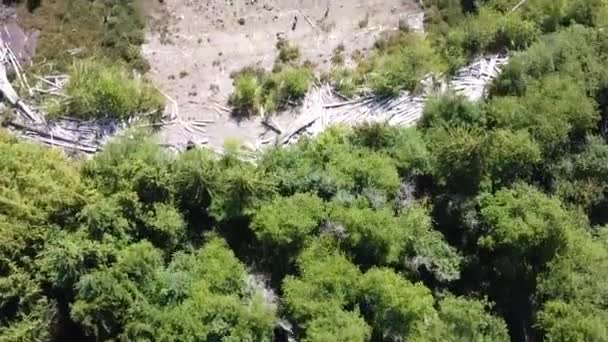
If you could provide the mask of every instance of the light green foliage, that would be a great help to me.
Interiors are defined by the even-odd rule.
[[[358,312],[353,312],[336,309],[334,312],[328,313],[326,317],[314,319],[310,322],[306,331],[306,335],[305,342],[331,342],[335,341],[354,342],[359,342],[368,341],[371,335],[371,330],[369,326],[363,319]]]
[[[483,155],[485,163],[486,177],[485,182],[493,183],[492,188],[498,188],[502,185],[508,185],[513,183],[518,180],[527,180],[532,176],[535,166],[542,160],[540,148],[536,142],[532,140],[528,133],[520,131],[500,130],[496,130],[490,134],[486,140]]]
[[[303,194],[297,194],[291,197],[280,197],[267,204],[263,205],[255,212],[252,224],[258,238],[261,241],[280,248],[293,248],[302,244],[305,238],[314,233],[318,228],[322,219],[325,217],[325,211],[324,204],[321,199],[313,195]]]
[[[607,4],[601,0],[591,0],[587,1],[577,0],[557,0],[553,1],[543,0],[532,1],[521,9],[524,16],[539,24],[545,32],[550,32],[558,30],[562,26],[567,26],[576,23],[588,26],[596,26],[601,27],[604,19],[602,15],[606,10]]]
[[[519,103],[497,101],[496,106],[489,109],[470,103],[459,97],[448,96],[436,99],[426,106],[422,127],[433,127],[427,130],[427,138],[435,155],[437,164],[436,171],[440,179],[444,179],[448,187],[459,192],[475,191],[480,188],[498,188],[521,179],[525,180],[531,177],[535,164],[541,161],[541,149],[537,142],[525,131],[513,131],[502,129],[487,131],[482,129],[497,125],[497,121],[520,128],[530,127],[530,124],[517,125],[517,119],[507,120],[515,115],[509,105],[521,106]],[[497,108],[504,108],[504,112],[497,115]]]
[[[171,171],[172,175],[172,187],[175,194],[177,204],[187,218],[193,218],[206,210],[210,204],[211,198],[210,190],[214,188],[215,181],[219,176],[220,169],[217,162],[218,158],[209,151],[201,149],[191,150],[179,155],[177,159],[172,165]]]
[[[441,234],[432,229],[430,219],[426,210],[419,206],[412,206],[399,216],[394,216],[388,209],[380,210],[336,207],[331,212],[329,220],[331,224],[344,227],[345,233],[344,239],[345,248],[354,255],[358,263],[365,265],[388,265],[410,268],[414,273],[422,264],[441,281],[452,280],[459,278],[459,272],[460,256],[444,240]]]
[[[444,30],[450,29],[448,25],[454,25],[465,19],[465,15],[461,0],[431,0],[427,3],[425,3],[428,8],[427,10],[430,24],[433,29]]]
[[[413,175],[419,175],[429,172],[431,167],[431,156],[421,133],[414,129],[400,129],[383,124],[377,123],[371,124],[364,124],[355,128],[350,139],[353,144],[368,148],[388,154],[394,161],[400,174]]]
[[[364,148],[357,148],[350,143],[349,131],[339,128],[333,128],[320,135],[316,141],[304,142],[286,150],[273,150],[263,156],[262,163],[262,168],[273,175],[278,183],[280,192],[287,194],[295,192],[314,192],[324,199],[329,199],[340,190],[356,193],[360,193],[365,189],[375,189],[386,192],[388,198],[394,197],[400,186],[399,174],[394,161],[383,152],[372,152]],[[412,163],[419,163],[424,167],[424,157],[412,156],[403,156],[404,160],[412,159]],[[395,146],[390,146],[392,152],[396,154],[403,152]],[[404,145],[408,142],[402,141]]]
[[[197,255],[179,255],[166,269],[162,267],[160,252],[147,243],[134,244],[122,251],[114,265],[82,277],[77,286],[78,294],[72,309],[72,317],[96,336],[115,337],[138,339],[157,335],[161,341],[209,339],[217,338],[229,341],[269,341],[274,317],[273,309],[267,306],[246,284],[244,268],[220,238],[212,237]]]
[[[550,263],[548,271],[540,276],[538,290],[543,299],[547,300],[539,314],[539,324],[550,339],[567,341],[582,340],[596,340],[600,341],[607,338],[606,322],[608,322],[608,311],[605,306],[608,301],[608,286],[603,279],[608,269],[608,243],[603,235],[592,239],[587,233],[579,233],[571,237],[569,249],[557,257]]]
[[[21,311],[16,321],[9,324],[0,326],[0,342],[13,342],[17,341],[21,342],[30,341],[51,341],[54,332],[52,328],[56,322],[55,321],[57,310],[53,303],[49,303],[45,298],[40,298],[32,308],[25,310],[21,307]]]
[[[305,66],[289,65],[282,65],[271,73],[269,73],[263,70],[250,67],[244,69],[233,75],[235,91],[230,95],[229,103],[234,106],[237,114],[242,115],[248,115],[272,113],[276,111],[298,103],[303,99],[312,83],[313,79],[313,74],[311,69]]]
[[[195,341],[216,340],[236,342],[241,341],[255,341],[270,342],[272,335],[272,329],[275,319],[273,311],[264,304],[260,296],[255,296],[251,299],[241,300],[236,296],[220,295],[214,294],[207,289],[204,284],[200,283],[194,286],[191,298],[185,301],[180,305],[163,312],[159,316],[150,317],[158,321],[158,326],[151,336],[144,331],[132,337],[150,336],[160,341]],[[150,314],[156,314],[153,310]]]
[[[274,184],[268,179],[264,173],[253,165],[247,162],[240,161],[238,155],[231,152],[218,161],[222,171],[215,180],[211,190],[212,194],[212,202],[208,211],[211,216],[217,220],[235,218],[241,217],[245,215],[247,210],[258,205],[260,201],[271,198],[274,193]]]
[[[333,308],[342,308],[353,303],[356,298],[360,272],[344,255],[331,246],[330,242],[326,240],[321,240],[313,243],[305,249],[298,258],[297,262],[301,277],[287,277],[283,283],[283,289],[288,310],[293,317],[302,322],[321,317],[325,315],[335,314]]]
[[[162,200],[166,198],[169,186],[164,184],[167,180],[168,175],[166,168],[171,161],[170,156],[144,131],[133,131],[107,145],[102,153],[97,154],[91,161],[84,166],[83,173],[88,180],[93,183],[96,188],[106,195],[129,189],[136,189],[135,179],[148,179],[144,182],[149,184],[140,184],[143,188],[141,194],[148,201]],[[155,191],[150,191],[149,199],[144,188],[156,187]]]
[[[151,241],[156,246],[168,251],[174,250],[184,239],[186,230],[184,221],[182,216],[173,205],[161,203],[155,203],[152,209],[143,215],[143,220],[146,224],[147,228],[141,234]]]
[[[236,78],[234,82],[234,91],[230,97],[230,102],[237,110],[244,111],[249,110],[257,112],[262,104],[262,89],[256,77],[247,73]]]
[[[173,188],[170,166],[174,166],[172,157],[153,141],[146,137],[144,132],[132,132],[116,142],[109,144],[105,150],[84,166],[83,173],[87,182],[98,188],[100,193],[93,196],[93,202],[85,207],[80,217],[91,238],[101,239],[105,236],[123,239],[148,240],[158,247],[169,253],[173,252],[180,244],[184,243],[187,235],[187,227],[184,217],[173,202]]]
[[[361,191],[366,188],[374,188],[385,192],[390,195],[396,193],[399,187],[400,182],[396,166],[392,160],[386,156],[380,153],[361,150],[351,151],[344,149],[334,154],[326,167],[326,171],[330,177],[336,181],[338,187],[357,192]]]
[[[389,269],[374,269],[370,270],[364,275],[361,286],[361,303],[363,315],[373,323],[375,336],[393,341],[406,340],[416,329],[424,329],[430,320],[434,319],[437,313],[433,307],[433,298],[429,290],[422,283],[413,284]]]
[[[0,214],[7,215],[14,219],[20,219],[40,223],[60,217],[71,212],[81,204],[83,200],[80,194],[82,190],[80,179],[77,170],[69,165],[67,161],[59,152],[48,150],[32,144],[20,143],[14,138],[1,131],[0,134],[0,186]]]
[[[109,264],[116,258],[116,251],[113,245],[106,243],[101,243],[88,239],[82,234],[69,234],[63,232],[54,236],[49,240],[45,249],[41,252],[37,261],[37,266],[44,281],[50,283],[56,290],[70,292],[82,276],[92,269]]]
[[[335,67],[331,72],[330,76],[333,81],[332,84],[335,89],[342,95],[348,97],[348,98],[353,97],[357,94],[360,86],[358,81],[355,76],[351,70],[344,67]]]
[[[510,341],[506,325],[504,321],[488,312],[490,305],[484,300],[477,300],[449,295],[439,301],[438,318],[433,321],[433,325],[417,333],[419,335],[412,338],[415,341],[450,341],[454,342],[463,341],[486,342]]]
[[[524,52],[517,54],[507,66],[504,71],[494,83],[493,93],[503,95],[522,95],[530,81],[540,79],[552,73],[559,72],[562,77],[569,77],[589,92],[597,91],[608,79],[605,68],[603,66],[607,51],[605,42],[608,37],[604,32],[576,25],[556,33],[547,35]]]
[[[550,76],[539,82],[533,82],[524,96],[516,99],[499,99],[491,104],[490,113],[499,126],[506,126],[515,129],[526,129],[542,148],[544,153],[552,154],[565,147],[571,137],[580,137],[582,133],[593,129],[598,117],[595,101],[587,96],[582,88],[572,79]],[[549,118],[544,113],[549,110],[553,113]]]
[[[486,248],[494,250],[502,250],[507,249],[511,255],[521,258],[533,258],[537,260],[547,262],[565,247],[568,232],[572,229],[572,219],[568,212],[562,208],[559,200],[547,196],[529,186],[518,185],[514,188],[502,190],[493,195],[485,195],[480,198],[481,214],[487,226],[485,236],[480,239],[480,245]]]
[[[608,339],[608,331],[606,328],[606,322],[608,322],[608,316],[606,311],[600,311],[558,301],[552,301],[545,304],[544,308],[539,314],[539,324],[545,332],[546,339],[549,341],[565,341],[569,342],[580,341],[602,341]]]
[[[367,265],[372,264],[394,264],[398,263],[409,232],[401,227],[397,218],[387,209],[376,211],[371,209],[347,208],[338,207],[331,212],[330,219],[333,224],[343,225],[346,231],[346,241],[347,247],[357,257],[357,261]]]
[[[78,172],[59,152],[46,149],[39,146],[20,142],[0,131],[0,134],[0,215],[0,341],[45,341],[51,339],[56,321],[57,308],[55,300],[46,296],[45,289],[40,280],[36,262],[40,254],[44,249],[51,232],[61,226],[68,228],[74,225],[74,215],[84,203],[83,188]]]
[[[196,274],[202,275],[208,281],[210,290],[221,293],[238,293],[244,291],[246,285],[245,281],[246,271],[243,265],[236,258],[234,254],[229,248],[225,241],[217,237],[212,237],[205,245],[203,249],[199,252],[198,261],[190,271]]]
[[[131,76],[127,70],[120,66],[91,60],[77,62],[69,69],[70,81],[65,91],[70,99],[50,107],[50,115],[57,116],[63,115],[86,119],[99,119],[106,118],[125,119],[144,114],[153,120],[159,120],[164,106],[163,97],[153,85],[142,76]]]
[[[272,75],[265,85],[265,87],[270,88],[270,92],[269,96],[274,97],[278,108],[283,108],[290,102],[297,102],[303,99],[313,81],[312,72],[305,67],[286,67],[279,72]]]
[[[370,328],[361,317],[357,311],[346,311],[345,308],[353,304],[356,298],[361,275],[357,267],[332,246],[329,240],[321,240],[313,243],[304,250],[298,258],[298,265],[300,272],[300,278],[288,276],[283,283],[284,298],[287,309],[291,316],[305,326],[305,341],[330,341],[334,339],[349,341],[364,341],[368,339],[370,334]]]
[[[370,75],[369,84],[372,90],[376,93],[383,96],[395,96],[402,90],[416,90],[422,77],[431,72],[440,73],[446,69],[436,55],[428,40],[426,40],[417,35],[411,34],[401,33],[397,42],[392,42],[386,49],[380,50],[374,60],[375,67]]]
[[[463,65],[468,60],[480,53],[491,51],[497,51],[503,48],[514,49],[521,49],[525,48],[535,41],[539,35],[539,30],[533,22],[523,19],[517,12],[509,15],[496,11],[488,7],[482,6],[477,15],[467,17],[449,31],[444,29],[435,31],[431,38],[434,42],[436,50],[441,52],[445,59],[449,64],[451,71]]]
[[[118,255],[117,265],[107,269],[101,269],[90,274],[83,276],[76,285],[77,293],[76,300],[71,309],[71,317],[76,321],[81,323],[88,333],[106,339],[115,336],[121,332],[121,326],[130,319],[135,319],[130,312],[142,296],[137,287],[137,282],[148,280],[152,277],[155,269],[160,266],[161,258],[159,251],[154,249],[149,243],[140,243],[131,246]]]

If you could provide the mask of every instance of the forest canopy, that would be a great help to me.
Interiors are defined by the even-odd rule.
[[[68,159],[58,151],[18,140],[0,131],[0,341],[285,341],[289,335],[301,341],[608,341],[608,146],[606,142],[608,34],[604,29],[608,4],[605,0],[529,0],[514,13],[508,14],[519,1],[491,0],[463,6],[459,0],[433,0],[428,3],[429,22],[428,52],[454,57],[446,71],[478,53],[508,49],[512,57],[501,76],[492,84],[487,100],[473,103],[454,93],[430,98],[418,127],[400,128],[377,124],[332,128],[314,139],[304,138],[292,146],[264,150],[251,162],[238,147],[228,146],[222,156],[201,147],[177,155],[163,148],[144,131],[130,131],[88,161]],[[388,95],[395,90],[390,83],[377,83]],[[384,56],[380,68],[392,66],[391,57]]]

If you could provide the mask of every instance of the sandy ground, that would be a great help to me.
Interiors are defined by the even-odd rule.
[[[383,31],[396,29],[400,19],[420,11],[413,0],[164,0],[163,3],[148,5],[147,11],[150,17],[149,32],[143,51],[151,66],[151,76],[159,88],[175,100],[181,119],[211,120],[203,133],[185,129],[178,125],[167,126],[160,131],[161,139],[170,144],[186,144],[189,140],[195,143],[206,141],[209,147],[220,148],[227,139],[236,139],[246,144],[255,146],[255,142],[273,135],[256,119],[238,121],[232,118],[228,112],[219,108],[226,106],[227,99],[232,90],[231,73],[249,65],[256,65],[270,69],[277,55],[276,44],[278,35],[285,38],[300,48],[303,60],[309,60],[315,63],[319,73],[330,69],[333,52],[338,45],[343,44],[347,58],[355,49],[365,53]],[[275,115],[275,121],[284,126],[295,119],[296,110]]]

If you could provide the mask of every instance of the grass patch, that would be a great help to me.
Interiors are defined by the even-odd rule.
[[[429,41],[416,34],[403,32],[390,39],[397,39],[393,43],[380,47],[373,63],[373,69],[368,80],[368,85],[375,93],[385,96],[393,96],[404,90],[414,91],[419,85],[420,80],[428,73],[440,73],[446,71],[446,66],[433,49]]]
[[[282,64],[294,63],[298,61],[301,55],[300,51],[298,47],[290,43],[289,41],[282,39],[277,42],[276,46],[279,51],[278,59],[277,63],[284,63]]]
[[[306,94],[313,80],[313,74],[311,68],[303,66],[296,66],[288,65],[280,68],[280,70],[272,72],[263,71],[265,70],[248,67],[233,75],[235,89],[229,98],[229,102],[235,109],[236,114],[246,116],[260,114],[271,113],[289,106],[299,104]]]
[[[111,0],[103,1],[71,0],[45,0],[31,12],[27,9],[27,4],[20,5],[19,12],[20,24],[30,30],[35,29],[41,31],[34,61],[35,66],[41,73],[64,72],[68,70],[76,59],[86,59],[91,57],[102,58],[107,58],[114,61],[120,61],[137,70],[144,71],[148,70],[148,65],[140,52],[140,46],[144,40],[144,31],[145,23],[142,0]]]
[[[401,32],[384,35],[376,42],[372,54],[367,57],[357,56],[358,64],[356,68],[350,69],[340,66],[333,69],[330,75],[334,87],[342,94],[348,97],[352,97],[362,90],[368,90],[382,96],[393,96],[404,90],[413,91],[417,89],[420,80],[427,74],[432,72],[439,73],[446,71],[446,65],[439,57],[428,40],[417,33]]]
[[[69,100],[49,106],[49,115],[54,116],[66,115],[84,119],[94,119],[107,118],[126,119],[143,113],[148,114],[152,121],[159,120],[162,113],[163,99],[160,93],[144,78],[140,76],[134,76],[123,67],[119,65],[113,65],[92,60],[75,62],[69,69],[70,82],[66,90]]]
[[[276,44],[279,54],[271,72],[255,67],[246,67],[230,76],[234,79],[234,90],[229,99],[229,103],[234,107],[234,114],[241,116],[262,115],[275,112],[293,105],[298,105],[305,96],[313,81],[313,66],[311,62],[298,63],[301,57],[299,49],[288,41],[282,39]]]

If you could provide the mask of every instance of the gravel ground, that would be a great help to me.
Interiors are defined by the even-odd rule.
[[[347,58],[355,49],[365,53],[383,31],[397,29],[399,20],[420,11],[414,0],[269,0],[265,1],[247,0],[165,0],[161,3],[152,2],[147,8],[149,19],[149,30],[147,40],[143,47],[144,54],[152,66],[151,75],[157,86],[175,100],[181,118],[214,121],[208,124],[204,133],[185,129],[178,124],[164,127],[159,134],[164,142],[175,145],[184,145],[189,141],[196,143],[206,142],[211,148],[221,148],[226,140],[235,139],[252,146],[260,139],[272,137],[275,133],[266,129],[258,119],[236,120],[223,110],[218,110],[218,106],[224,106],[232,89],[231,73],[249,65],[271,68],[277,55],[276,44],[278,35],[285,38],[300,48],[303,60],[309,60],[316,64],[316,68],[319,73],[330,69],[332,52],[338,45],[343,44]],[[298,109],[275,115],[275,121],[284,128],[298,116]]]

